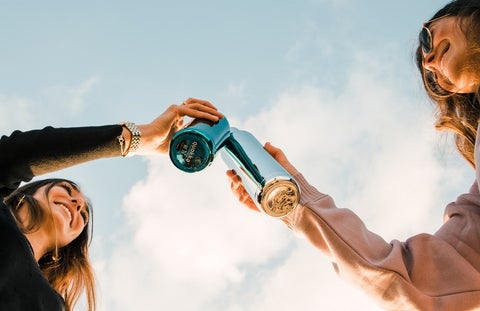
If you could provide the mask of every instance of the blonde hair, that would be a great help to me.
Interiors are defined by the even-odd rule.
[[[419,43],[416,53],[416,63],[421,73],[426,91],[431,100],[436,104],[436,119],[435,127],[440,130],[445,130],[453,132],[456,146],[461,155],[466,159],[471,166],[475,168],[474,150],[480,115],[480,1],[476,0],[457,0],[452,1],[436,13],[431,20],[444,16],[452,16],[457,17],[460,26],[466,37],[469,49],[468,51],[470,62],[462,69],[472,71],[477,74],[478,86],[475,92],[465,94],[450,92],[441,88],[435,79],[435,75],[427,70],[423,66],[423,54]]]

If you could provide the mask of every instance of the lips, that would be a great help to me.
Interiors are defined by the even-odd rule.
[[[64,210],[66,214],[69,219],[69,222],[70,226],[73,220],[73,216],[72,213],[67,207],[67,206],[61,203],[56,203],[56,205]]]

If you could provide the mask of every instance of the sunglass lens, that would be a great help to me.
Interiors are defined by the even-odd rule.
[[[430,31],[427,27],[423,27],[419,35],[419,38],[421,46],[423,53],[427,54],[431,52],[432,48],[432,40]]]

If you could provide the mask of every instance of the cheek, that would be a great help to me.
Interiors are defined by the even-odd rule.
[[[476,72],[472,70],[469,66],[464,63],[459,63],[455,69],[455,84],[458,88],[461,93],[467,93],[474,92],[476,88],[476,85],[478,85],[478,81]]]
[[[462,76],[462,71],[464,67],[464,61],[462,56],[457,53],[453,51],[447,55],[445,55],[442,61],[446,77],[453,83],[456,84],[456,82],[460,80]]]
[[[78,237],[83,230],[83,226],[79,226],[73,225],[75,226],[70,227],[68,221],[63,214],[63,211],[59,210],[52,210],[55,221],[54,228],[55,226],[57,241],[60,247],[64,247],[70,243],[76,238]]]
[[[463,33],[459,33],[455,42],[451,47],[451,51],[445,55],[448,56],[448,68],[450,80],[459,87],[465,87],[472,84],[476,81],[478,81],[477,74],[479,62],[479,54],[473,51],[477,50],[468,45]],[[463,40],[459,39],[463,37]]]
[[[477,75],[475,70],[472,70],[471,61],[463,54],[453,54],[453,53],[444,59],[444,73],[446,77],[455,87],[456,91],[469,92],[471,87],[477,80]]]

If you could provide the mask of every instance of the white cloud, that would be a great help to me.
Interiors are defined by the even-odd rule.
[[[286,247],[285,242],[291,237],[282,225],[273,223],[265,217],[252,217],[251,213],[237,206],[229,190],[224,166],[218,161],[204,172],[189,174],[180,172],[164,159],[152,159],[149,177],[143,182],[136,185],[125,201],[127,209],[127,216],[134,231],[131,245],[127,245],[115,253],[106,270],[100,269],[107,280],[102,284],[118,284],[117,290],[108,289],[107,301],[115,301],[114,306],[105,309],[128,310],[143,304],[144,309],[150,309],[153,302],[161,309],[171,308],[176,303],[175,310],[196,310],[200,306],[212,303],[228,285],[241,283],[245,276],[245,265],[258,265],[270,260]],[[122,293],[125,291],[136,293],[133,297]],[[122,268],[123,272],[119,273],[116,267]],[[187,290],[189,299],[184,299]],[[152,302],[149,297],[155,297]]]
[[[43,94],[45,97],[46,105],[52,107],[52,109],[60,107],[64,111],[72,113],[76,113],[80,112],[84,109],[86,104],[84,100],[85,97],[100,80],[96,77],[91,77],[81,82],[78,86],[68,87],[58,85],[47,88],[49,89],[44,90]]]
[[[96,77],[90,77],[90,78],[80,84],[80,86],[73,88],[69,91],[70,97],[70,105],[73,111],[78,111],[82,109],[83,109],[84,105],[85,105],[84,98],[92,89],[98,82],[100,80]]]
[[[0,94],[0,129],[3,133],[8,134],[6,133],[12,131],[15,129],[25,128],[30,126],[35,123],[36,119],[33,109],[35,106],[33,102],[29,99],[20,97],[12,96],[6,96]]]
[[[160,309],[177,310],[347,310],[375,310],[374,304],[359,291],[339,280],[326,260],[304,241],[296,239],[280,222],[248,211],[232,199],[220,157],[216,159],[213,166],[200,173],[188,174],[176,170],[167,159],[151,159],[148,177],[134,187],[125,200],[126,212],[133,238],[102,263],[98,263],[104,310]],[[395,78],[388,75],[389,69],[362,57],[341,94],[312,86],[281,94],[264,112],[241,123],[233,116],[230,120],[233,126],[249,130],[261,141],[269,140],[281,147],[292,161],[319,190],[332,194],[341,206],[351,208],[363,218],[368,225],[387,239],[404,237],[413,233],[432,230],[440,224],[445,195],[437,195],[446,192],[452,198],[443,181],[451,177],[458,180],[465,176],[464,166],[445,170],[437,156],[436,134],[430,129],[432,121],[429,115],[411,103],[421,101],[418,95],[404,94],[395,86]]]
[[[41,91],[39,96],[29,97],[12,95],[0,94],[0,130],[6,134],[16,129],[27,130],[50,125],[55,125],[62,121],[62,126],[67,126],[66,119],[77,116],[85,106],[84,98],[91,90],[98,80],[97,78],[91,77],[81,83],[77,86],[70,87],[60,86],[53,86]]]

